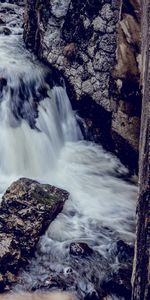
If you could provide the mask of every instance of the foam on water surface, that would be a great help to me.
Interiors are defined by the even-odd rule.
[[[121,179],[128,172],[116,157],[105,151],[102,147],[84,140],[64,87],[55,85],[51,89],[47,79],[50,75],[48,69],[39,63],[23,47],[20,37],[13,35],[9,37],[0,37],[0,56],[1,60],[0,71],[0,80],[4,79],[0,87],[0,134],[1,138],[0,149],[0,193],[2,194],[11,182],[21,177],[28,177],[66,189],[71,194],[62,211],[56,218],[40,241],[39,246],[40,257],[48,257],[52,268],[58,273],[68,267],[69,244],[73,241],[82,241],[86,242],[106,258],[108,245],[120,239],[133,244],[135,225],[135,214],[137,187],[130,182]],[[37,254],[37,269],[41,259]]]

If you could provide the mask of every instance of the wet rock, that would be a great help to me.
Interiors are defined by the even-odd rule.
[[[0,233],[0,271],[4,273],[7,271],[7,267],[9,264],[9,270],[11,271],[16,269],[16,266],[21,254],[19,249],[18,247],[18,243],[16,242],[13,234]]]
[[[89,293],[84,297],[84,300],[99,300],[100,299],[98,293],[95,291],[93,291]]]
[[[4,290],[5,283],[4,282],[4,277],[1,273],[0,276],[0,292]]]
[[[5,27],[1,27],[0,30],[0,34],[9,35],[11,34],[11,30],[9,28]]]
[[[25,27],[24,36],[27,47],[31,48],[41,57],[47,60],[53,66],[63,72],[69,83],[74,87],[74,91],[78,100],[87,93],[95,102],[99,103],[108,111],[110,110],[108,99],[106,95],[105,88],[108,92],[108,81],[105,86],[101,87],[101,97],[97,97],[97,95],[93,93],[93,85],[91,78],[90,70],[87,71],[89,80],[88,85],[88,90],[86,90],[84,84],[78,86],[78,78],[84,83],[83,77],[86,72],[86,67],[85,63],[91,64],[93,71],[93,75],[96,79],[96,75],[105,71],[109,77],[115,59],[116,39],[115,33],[105,32],[110,22],[111,22],[110,26],[114,26],[116,28],[119,17],[119,2],[115,9],[109,4],[107,0],[77,1],[74,0],[60,1],[53,0],[50,5],[48,1],[42,1],[40,6],[37,0],[26,1],[25,20]],[[94,61],[95,53],[99,54],[99,69],[97,65]],[[105,41],[101,43],[102,35],[105,33]],[[108,40],[111,40],[111,44],[109,48],[108,44]],[[112,52],[111,53],[108,60],[108,51]],[[99,51],[99,44],[101,47],[102,51]],[[32,23],[31,25],[31,15],[32,13]]]
[[[28,259],[33,253],[40,236],[45,231],[48,226],[62,209],[64,203],[68,197],[68,193],[65,191],[49,185],[45,185],[29,179],[22,178],[11,185],[7,190],[2,199],[2,202],[0,208],[0,272],[7,279],[7,272],[11,272],[12,274],[16,274],[20,266],[21,266],[27,263]]]
[[[101,283],[106,279],[111,272],[111,269],[106,259],[96,251],[92,250],[92,254],[88,255],[70,255],[68,250],[68,255],[64,255],[63,264],[58,261],[58,265],[57,272],[54,266],[53,259],[51,262],[51,255],[47,249],[42,256],[42,252],[36,252],[35,258],[33,258],[25,269],[25,272],[20,272],[20,278],[19,289],[26,291],[26,290],[30,291],[38,289],[48,290],[52,289],[71,290],[76,292],[78,299],[83,300],[85,296],[87,300],[88,299],[104,299],[101,297],[106,295],[106,294],[101,287]],[[40,240],[39,248],[41,243],[43,242]],[[17,287],[18,290],[18,284]]]
[[[108,294],[114,294],[118,296],[122,297],[126,300],[130,300],[131,298],[131,290],[132,292],[131,282],[132,266],[129,268],[125,268],[127,267],[120,268],[117,270],[113,272],[110,279],[106,280],[101,286],[105,293]]]
[[[65,279],[63,279],[59,276],[55,275],[57,276],[53,275],[55,276],[47,276],[47,278],[43,281],[40,282],[40,281],[35,284],[34,285],[31,290],[34,291],[38,290],[42,290],[46,291],[45,290],[49,291],[53,289],[59,290],[58,289],[62,290],[66,290],[66,284]],[[23,281],[22,284],[24,284]]]
[[[0,80],[0,93],[1,93],[3,89],[7,84],[7,80],[5,78],[1,77]]]
[[[124,262],[128,261],[129,263],[129,260],[133,259],[134,252],[134,248],[133,245],[131,246],[125,243],[124,241],[120,240],[117,243],[117,251],[116,253],[118,257],[119,262]]]
[[[116,242],[111,245],[111,247],[110,252],[112,256],[118,259],[119,263],[127,263],[131,262],[132,264],[134,253],[134,249],[133,245],[130,245],[121,240],[120,240]]]
[[[79,1],[72,0],[60,1],[43,1],[31,0],[33,1],[26,1],[24,35],[25,42],[28,48],[31,48],[36,54],[62,73],[66,79],[68,92],[74,108],[79,107],[78,112],[81,116],[83,114],[82,107],[79,103],[85,97],[88,106],[88,99],[91,99],[94,107],[100,107],[97,111],[97,115],[102,108],[105,113],[110,112],[108,123],[106,119],[103,126],[97,125],[95,131],[95,120],[90,111],[88,112],[87,133],[84,134],[88,140],[90,134],[94,141],[101,143],[107,147],[108,141],[110,150],[117,153],[121,159],[133,172],[137,171],[138,151],[141,105],[140,72],[140,32],[139,7],[138,3],[134,4],[132,0],[127,1],[120,1],[116,0],[112,1],[105,0]],[[129,160],[130,154],[123,160],[124,156],[124,147],[128,148],[126,153],[133,152],[135,164],[133,165]],[[118,146],[118,136],[121,141]],[[101,120],[101,113],[97,118]],[[105,137],[109,131],[109,136]]]
[[[115,294],[118,296],[123,297],[127,300],[131,299],[131,281],[132,269],[134,250],[133,246],[128,244],[121,240],[117,240],[119,241],[112,243],[108,251],[110,255],[110,261],[114,266],[107,278],[104,280],[101,286],[101,287],[107,295],[111,294]]]
[[[80,294],[86,298],[84,299],[91,299],[95,300],[100,299],[106,294],[102,287],[101,288],[101,283],[107,278],[109,273],[110,273],[110,267],[106,259],[96,251],[92,250],[89,254],[83,255],[71,255],[70,257],[69,264],[72,270],[72,272],[68,274],[67,279],[69,278],[72,279],[73,284],[71,285],[77,287],[79,294],[82,293]],[[89,252],[89,248],[88,246],[88,250]],[[81,299],[83,299],[82,296]]]
[[[1,17],[0,18],[0,25],[4,25],[5,24],[5,20]]]
[[[92,254],[93,252],[93,250],[85,243],[78,242],[80,243],[78,243],[74,242],[76,243],[71,243],[70,246],[70,254],[75,256],[79,256],[83,257],[84,256],[88,256]]]
[[[3,33],[6,35],[10,35],[11,34],[11,30],[9,28],[5,27],[3,29]]]

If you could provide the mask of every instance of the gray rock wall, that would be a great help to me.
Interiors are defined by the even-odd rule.
[[[25,26],[24,37],[27,47],[33,49],[36,54],[62,73],[66,80],[69,95],[73,105],[79,112],[84,119],[88,130],[88,138],[105,144],[109,144],[110,149],[117,152],[121,157],[126,157],[126,162],[134,168],[137,163],[140,116],[141,108],[141,98],[139,78],[140,78],[140,31],[139,22],[140,18],[139,7],[139,1],[125,0],[86,0],[82,1],[76,0],[45,0],[26,0]]]
[[[116,39],[116,25],[118,22],[119,17],[120,1],[98,0],[87,1],[64,0],[57,1],[55,0],[47,1],[47,4],[39,4],[43,1],[33,1],[29,0],[30,4],[33,2],[32,7],[38,7],[37,21],[39,30],[40,40],[40,49],[36,48],[40,55],[48,60],[52,66],[55,66],[58,70],[62,70],[65,76],[74,89],[77,101],[82,96],[86,95],[91,96],[94,101],[101,104],[106,110],[110,110],[110,104],[108,91],[109,87],[110,72],[115,61]],[[30,46],[30,42],[27,34],[26,41],[28,46]]]

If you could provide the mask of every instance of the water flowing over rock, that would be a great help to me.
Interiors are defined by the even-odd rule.
[[[139,1],[102,0],[80,1],[73,0],[61,1],[54,0],[50,2],[46,1],[26,0],[25,24],[24,37],[27,47],[32,49],[40,58],[46,60],[49,64],[62,72],[66,79],[69,95],[73,105],[79,112],[84,119],[87,128],[86,137],[91,140],[102,143],[109,149],[113,150],[132,170],[137,171],[138,152],[140,125],[141,103],[140,72],[140,8]]]
[[[2,279],[0,282],[1,291],[8,285],[12,283],[15,279],[12,274],[16,275],[19,267],[27,263],[28,259],[32,255],[40,236],[46,230],[48,226],[62,209],[65,202],[68,198],[68,193],[63,190],[57,188],[49,185],[39,184],[38,182],[28,179],[23,178],[13,183],[3,196],[0,208],[0,272]]]
[[[62,74],[38,61],[34,55],[25,49],[22,39],[22,6],[6,2],[0,5],[1,12],[7,12],[5,19],[5,24],[12,32],[7,37],[3,32],[0,37],[0,55],[1,59],[0,70],[0,134],[3,141],[0,145],[0,191],[2,195],[10,183],[21,177],[31,178],[43,184],[51,184],[69,192],[70,195],[62,210],[48,228],[44,235],[40,238],[32,258],[25,262],[24,267],[22,260],[17,285],[13,285],[13,289],[17,292],[23,291],[48,290],[66,290],[76,292],[78,299],[109,298],[115,299],[114,293],[121,298],[124,292],[127,300],[131,289],[130,281],[132,260],[132,247],[134,240],[135,225],[134,214],[137,188],[131,179],[127,170],[114,155],[104,150],[102,146],[84,140],[79,124],[83,123],[77,112],[73,111],[67,94]],[[29,12],[31,24],[31,43],[34,36],[37,43],[39,42],[39,33],[37,26],[40,16],[36,19],[39,4],[46,27],[50,19],[49,12],[46,8],[50,1],[38,1],[35,8],[35,0],[28,1],[32,6]],[[91,108],[94,102],[94,112],[103,127],[103,138],[106,134],[105,127],[111,129],[111,113],[90,98],[85,97],[78,102],[85,104],[85,110]],[[76,40],[65,44],[63,52],[67,61],[74,64],[79,48],[79,42],[76,35]],[[97,1],[91,2],[86,1],[86,7],[79,0],[77,3],[83,11],[88,13],[89,19],[96,18],[99,10],[95,13],[92,3],[101,3]],[[102,1],[102,10],[109,20],[112,16],[109,1]],[[62,1],[61,15],[74,11],[68,1]],[[15,262],[20,254],[16,244],[11,254],[14,270]],[[60,20],[60,14],[55,1],[51,1],[52,14],[58,13],[55,17]],[[9,230],[6,234],[8,238],[3,245],[7,250],[12,243]],[[74,255],[70,251],[73,245],[77,245],[75,251],[85,255]],[[11,270],[7,276],[7,282],[15,280]],[[21,224],[14,223],[17,227],[16,234],[19,240]],[[64,30],[65,39],[69,38],[67,24]],[[72,1],[74,10],[79,12],[76,6],[76,1]],[[98,31],[99,21],[95,25]],[[3,273],[0,280],[3,285]],[[16,25],[12,23],[15,16]],[[29,17],[25,14],[25,21]],[[15,195],[16,202],[19,195]],[[25,246],[23,252],[28,251]],[[80,25],[77,20],[77,28]],[[91,131],[91,137],[95,133]],[[10,200],[10,208],[13,201]],[[81,43],[86,44],[86,40]]]
[[[101,102],[106,109],[110,111],[110,105],[109,101],[108,90],[110,71],[114,63],[115,58],[116,38],[115,28],[119,18],[119,5],[116,0],[112,5],[106,1],[95,0],[93,1],[58,1],[60,2],[54,0],[49,3],[49,1],[42,1],[39,3],[36,1],[27,1],[27,12],[25,22],[25,39],[27,46],[32,47],[38,51],[42,51],[43,55],[47,58],[49,62],[60,70],[62,70],[74,88],[78,99],[83,95],[89,95],[97,102]],[[34,21],[34,27],[30,26],[29,14],[32,14]],[[36,30],[35,38],[33,36],[33,31]],[[38,19],[35,8],[37,9],[39,17]],[[35,39],[39,36],[39,41]],[[100,84],[103,85],[100,89]]]

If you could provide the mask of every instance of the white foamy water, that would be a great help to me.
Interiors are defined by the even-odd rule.
[[[66,189],[71,194],[62,212],[57,216],[40,242],[40,252],[42,256],[48,255],[51,266],[61,272],[68,265],[65,260],[68,254],[68,245],[73,241],[84,241],[107,258],[107,248],[109,244],[116,240],[122,239],[133,244],[134,236],[134,223],[137,189],[135,185],[120,178],[128,172],[117,159],[100,146],[83,140],[82,135],[64,87],[55,86],[50,90],[49,81],[45,78],[50,77],[49,71],[30,56],[28,52],[23,51],[21,43],[17,37],[13,36],[9,38],[0,37],[0,56],[1,60],[0,71],[0,78],[6,79],[0,91],[0,134],[1,138],[0,149],[0,189],[1,195],[13,180],[22,177],[28,177]]]
[[[93,232],[88,227],[86,233],[86,228],[90,218],[90,222],[100,221],[104,226],[108,226],[128,237],[133,237],[132,226],[130,226],[133,221],[136,195],[136,187],[118,178],[118,174],[125,174],[127,171],[115,157],[103,150],[103,148],[94,144],[88,142],[82,141],[82,135],[77,123],[68,98],[64,88],[55,86],[52,91],[44,81],[44,70],[40,65],[33,69],[33,65],[28,60],[29,70],[27,63],[25,69],[21,67],[17,74],[9,73],[7,69],[2,73],[1,77],[7,78],[7,85],[3,89],[0,106],[0,131],[2,142],[0,146],[0,170],[2,185],[2,190],[6,179],[7,184],[12,181],[12,178],[29,177],[61,187],[69,191],[71,195],[70,200],[65,206],[64,211],[53,223],[50,230],[52,236],[59,240],[79,238],[92,238]],[[38,103],[38,117],[36,120],[34,129],[29,126],[30,116],[34,110],[34,99],[32,94],[33,84],[37,94],[39,88],[44,85],[47,89],[47,97]],[[22,77],[26,88],[26,97],[20,100],[19,96],[20,80]],[[20,114],[21,100],[27,105],[23,108],[24,120],[19,115],[15,118],[14,111]],[[66,216],[69,210],[77,211],[70,221],[70,215]],[[59,230],[59,226],[64,228],[63,233]],[[13,89],[13,98],[11,91]]]
[[[117,176],[128,172],[121,164],[117,158],[103,150],[103,147],[82,140],[82,135],[77,123],[64,87],[56,86],[51,90],[44,78],[47,74],[47,69],[35,61],[30,61],[28,52],[23,52],[22,46],[14,47],[14,40],[10,39],[7,48],[5,38],[2,38],[0,56],[4,58],[0,67],[0,77],[7,79],[7,84],[3,88],[1,92],[0,103],[0,133],[1,137],[0,152],[0,162],[1,192],[15,179],[23,176],[36,179],[45,182],[56,185],[69,191],[71,196],[65,206],[63,211],[52,224],[48,233],[49,237],[58,241],[72,240],[77,238],[88,239],[95,239],[92,228],[96,223],[113,228],[117,233],[122,234],[128,241],[132,240],[134,235],[133,228],[137,188],[132,184],[125,182]],[[38,117],[34,116],[35,105],[34,100],[35,95],[40,98],[40,88],[45,88],[47,92],[45,97],[40,102],[36,99],[37,103]],[[23,97],[21,98],[20,86],[23,90]],[[35,124],[31,125],[35,118]],[[74,214],[70,219],[70,213]],[[12,52],[9,46],[12,45]],[[5,47],[8,51],[4,51]]]

